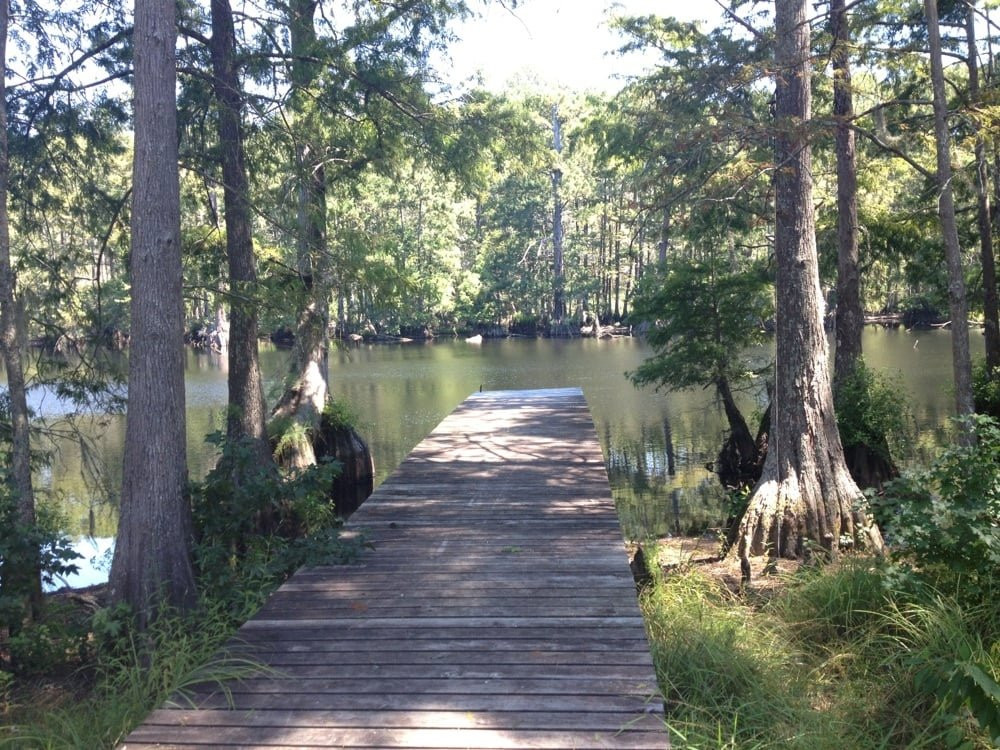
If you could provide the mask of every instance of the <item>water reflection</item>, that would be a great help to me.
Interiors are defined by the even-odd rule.
[[[376,463],[376,483],[380,483],[417,443],[474,390],[582,386],[594,417],[626,535],[635,538],[692,531],[717,523],[723,512],[718,484],[707,466],[715,459],[726,426],[711,389],[664,393],[634,388],[624,376],[650,354],[644,343],[633,340],[550,340],[516,339],[471,345],[462,340],[392,345],[343,347],[332,354],[330,363],[331,391],[349,404],[357,415],[360,431],[369,440]],[[40,487],[58,499],[70,533],[104,537],[113,535],[125,422],[121,417],[94,417],[76,438],[64,434],[52,440],[53,460],[36,478]],[[950,338],[948,332],[867,329],[864,344],[869,365],[896,373],[910,396],[918,430],[917,447],[928,452],[948,438],[945,423],[951,412]],[[190,351],[187,356],[188,457],[192,476],[202,477],[215,461],[214,451],[203,441],[206,434],[222,428],[227,394],[224,360],[217,354]],[[266,392],[273,403],[285,372],[286,353],[272,348],[261,352]],[[760,405],[747,395],[742,404],[748,414]],[[981,336],[973,335],[974,351],[982,352]]]

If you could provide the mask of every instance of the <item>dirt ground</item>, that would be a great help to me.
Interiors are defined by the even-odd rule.
[[[661,569],[666,574],[695,567],[705,574],[721,582],[733,592],[742,592],[740,563],[735,553],[722,557],[722,544],[718,539],[707,537],[678,537],[657,539],[656,559]],[[772,572],[764,574],[768,561],[767,556],[751,557],[752,578],[746,592],[764,595],[772,593],[783,585],[783,580],[801,565],[800,561],[782,559],[777,561]],[[630,559],[634,557],[637,545],[631,545],[629,549]],[[650,554],[648,550],[644,550],[645,556]]]

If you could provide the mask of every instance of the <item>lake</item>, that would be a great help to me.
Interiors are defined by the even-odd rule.
[[[593,414],[626,536],[633,539],[701,531],[720,522],[722,495],[710,466],[721,444],[726,423],[712,391],[699,389],[670,393],[633,387],[626,377],[651,351],[641,340],[622,338],[609,340],[511,339],[472,344],[460,339],[418,343],[347,346],[330,354],[331,393],[349,404],[374,455],[378,483],[382,481],[420,440],[466,397],[476,390],[581,386]],[[78,436],[65,435],[53,441],[53,460],[37,477],[38,488],[54,500],[70,535],[103,539],[114,535],[124,433],[123,417],[91,417]],[[863,344],[868,365],[895,374],[910,398],[917,434],[909,460],[923,460],[947,440],[947,422],[952,411],[950,334],[945,331],[907,331],[868,327]],[[227,391],[225,359],[219,355],[191,350],[187,354],[188,455],[192,476],[202,477],[214,461],[214,449],[204,441],[205,434],[222,428]],[[288,353],[267,346],[260,356],[270,403],[276,398]],[[36,393],[32,400],[41,415],[53,420],[63,406]],[[743,394],[743,405],[748,416],[760,406],[752,394]],[[981,357],[982,337],[973,333],[973,350]]]

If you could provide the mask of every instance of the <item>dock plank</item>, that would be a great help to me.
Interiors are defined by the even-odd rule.
[[[308,748],[668,748],[652,662],[599,445],[587,405],[579,389],[475,393],[429,434],[351,518],[347,530],[363,535],[371,546],[354,564],[303,569],[282,586],[234,638],[230,649],[267,665],[265,672],[224,686],[200,685],[152,713],[126,740],[122,748]]]

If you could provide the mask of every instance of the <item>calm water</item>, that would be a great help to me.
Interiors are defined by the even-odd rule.
[[[350,404],[374,453],[378,482],[382,481],[416,444],[461,401],[475,390],[582,386],[595,420],[626,535],[632,538],[688,532],[718,523],[721,497],[714,474],[706,467],[717,454],[726,424],[710,389],[667,393],[633,387],[623,373],[636,367],[650,352],[643,343],[632,339],[602,340],[548,340],[514,339],[473,345],[461,340],[345,348],[330,356],[331,392]],[[94,418],[81,435],[55,440],[52,464],[38,476],[38,485],[57,501],[69,533],[102,538],[113,536],[125,421],[121,417]],[[950,335],[946,332],[869,329],[864,340],[868,364],[897,374],[910,399],[918,431],[914,454],[928,453],[947,440],[946,424],[951,411]],[[203,436],[222,427],[226,397],[226,365],[220,356],[190,351],[187,360],[188,448],[192,475],[203,476],[215,457]],[[270,401],[275,400],[287,353],[269,348],[261,356]],[[63,407],[52,399],[35,401],[38,411],[52,419]],[[758,408],[752,395],[743,397],[747,414]],[[974,352],[982,352],[981,336],[973,335]]]

